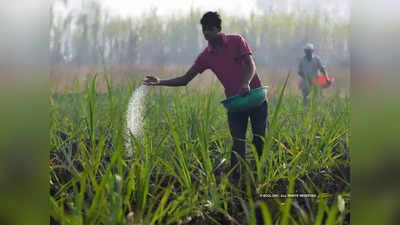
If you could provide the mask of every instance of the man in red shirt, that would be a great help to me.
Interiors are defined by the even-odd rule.
[[[200,21],[204,37],[208,42],[208,46],[200,53],[191,68],[187,71],[185,75],[170,79],[162,80],[154,76],[146,76],[145,85],[156,86],[182,86],[186,85],[198,74],[208,69],[212,70],[216,75],[218,79],[224,87],[226,97],[230,97],[237,94],[244,96],[248,94],[251,89],[262,87],[261,82],[257,73],[251,50],[246,41],[241,35],[227,34],[221,32],[221,20],[220,15],[216,12],[206,12]],[[242,111],[228,112],[228,122],[233,142],[231,157],[231,167],[235,166],[238,161],[234,151],[238,153],[243,158],[245,158],[245,141],[249,117],[250,118],[253,134],[253,142],[260,157],[262,153],[264,144],[262,139],[265,135],[265,130],[268,125],[267,119],[268,113],[267,98],[262,104],[250,110]],[[239,171],[235,169],[232,174],[233,181],[237,181],[239,177]]]

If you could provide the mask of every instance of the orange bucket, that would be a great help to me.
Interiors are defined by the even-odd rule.
[[[313,84],[317,86],[324,87],[322,88],[327,88],[331,86],[334,82],[334,77],[328,75],[328,80],[330,81],[330,85],[328,82],[325,76],[324,75],[320,75],[316,77],[313,80]]]

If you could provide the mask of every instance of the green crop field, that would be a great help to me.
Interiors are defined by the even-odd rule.
[[[275,84],[275,91],[269,97],[269,129],[266,136],[263,155],[260,159],[251,143],[252,130],[248,130],[247,158],[241,160],[242,167],[240,184],[236,187],[229,182],[231,143],[225,110],[220,102],[225,97],[217,87],[211,87],[206,91],[198,91],[185,88],[170,89],[166,88],[150,88],[145,98],[142,132],[136,136],[128,135],[126,125],[126,112],[129,99],[134,91],[140,86],[140,81],[131,79],[116,86],[108,76],[105,91],[96,91],[96,84],[100,77],[92,76],[84,87],[78,87],[71,93],[60,91],[50,95],[51,111],[50,136],[51,140],[50,161],[50,200],[51,224],[91,225],[104,224],[150,225],[155,224],[281,224],[328,225],[349,224],[350,210],[349,105],[349,99],[333,92],[322,97],[314,96],[308,106],[303,106],[301,97],[294,94],[285,84],[285,78]]]

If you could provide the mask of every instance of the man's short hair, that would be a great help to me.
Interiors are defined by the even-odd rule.
[[[220,15],[219,16],[218,12],[214,12],[208,11],[210,12],[205,13],[202,17],[200,21],[201,25],[204,27],[210,28],[213,27],[217,27],[220,31],[221,29],[221,25],[222,21]]]

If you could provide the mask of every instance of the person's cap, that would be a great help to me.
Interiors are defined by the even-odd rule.
[[[314,50],[314,45],[310,43],[308,43],[304,46],[304,50]]]

